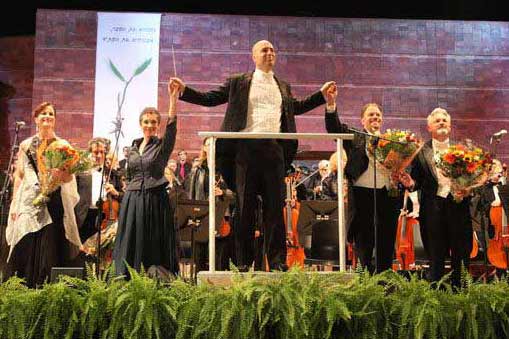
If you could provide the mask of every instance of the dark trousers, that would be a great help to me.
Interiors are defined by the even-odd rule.
[[[263,202],[264,247],[270,268],[279,268],[286,260],[286,237],[283,220],[284,192],[284,178],[285,174],[283,149],[276,140],[244,140],[238,142],[235,163],[235,172],[237,192],[237,203],[239,214],[239,221],[238,228],[235,232],[236,240],[235,247],[238,265],[247,266],[252,265],[254,253],[254,227],[253,218],[257,204],[256,194],[260,194]]]
[[[356,253],[362,266],[367,267],[370,272],[381,272],[391,268],[393,259],[398,217],[402,201],[402,197],[389,197],[388,192],[385,188],[376,190],[377,208],[377,237],[376,260],[375,266],[373,266],[372,260],[375,243],[375,232],[373,218],[374,211],[373,198],[373,189],[353,186],[353,196],[355,207],[355,214],[352,221],[350,232],[352,232]]]
[[[423,230],[426,235],[426,248],[431,260],[430,271],[432,281],[439,281],[444,275],[444,268],[445,258],[450,255],[451,257],[451,267],[453,271],[451,275],[451,284],[456,287],[460,286],[461,270],[462,263],[468,269],[469,257],[472,247],[472,227],[469,209],[469,200],[464,200],[460,203],[455,203],[450,194],[447,198],[443,198],[436,196],[422,198],[420,214],[423,216],[422,221]]]

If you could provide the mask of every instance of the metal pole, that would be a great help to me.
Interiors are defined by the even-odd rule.
[[[215,238],[216,234],[215,219],[216,210],[215,205],[215,179],[216,171],[215,167],[216,139],[215,137],[210,137],[209,153],[207,161],[209,164],[209,272],[215,272]]]
[[[210,138],[209,151],[209,205],[209,272],[215,272],[215,238],[216,234],[215,219],[215,197],[214,193],[215,189],[215,151],[217,139],[316,139],[337,140],[338,168],[338,220],[339,236],[340,268],[341,272],[346,270],[346,256],[344,220],[344,209],[343,193],[342,189],[343,185],[343,164],[342,153],[343,139],[348,140],[353,140],[353,134],[341,133],[336,134],[308,133],[252,133],[230,132],[198,132],[198,135],[205,138]]]
[[[337,171],[338,211],[338,219],[339,251],[339,255],[340,271],[346,271],[346,241],[345,237],[344,216],[344,208],[343,185],[343,160],[342,156],[343,146],[343,139],[336,139],[337,143]]]

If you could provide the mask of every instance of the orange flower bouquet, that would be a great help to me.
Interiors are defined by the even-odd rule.
[[[83,172],[91,168],[93,164],[88,151],[76,150],[65,141],[57,140],[52,143],[48,146],[44,141],[39,147],[37,151],[38,176],[41,190],[37,197],[33,201],[33,206],[39,206],[49,202],[49,195],[60,187],[63,183],[60,171],[66,172],[72,174]]]
[[[460,192],[468,191],[483,184],[488,178],[488,174],[492,165],[492,160],[491,155],[480,148],[472,145],[457,144],[449,147],[447,151],[441,153],[438,161],[437,166],[444,176],[449,178],[451,182],[451,193],[453,194],[455,201],[459,203],[463,200],[463,196]]]
[[[391,129],[387,129],[385,133],[381,134],[376,145],[376,151],[374,146],[370,143],[368,147],[370,154],[374,156],[378,163],[386,170],[391,173],[391,180],[390,195],[393,196],[398,194],[396,187],[396,183],[392,182],[392,174],[402,172],[407,168],[423,146],[422,140],[416,137],[415,134],[407,130]]]

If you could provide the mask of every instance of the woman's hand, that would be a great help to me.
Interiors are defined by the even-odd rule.
[[[174,118],[176,115],[176,111],[177,103],[180,91],[180,86],[178,82],[171,80],[168,84],[168,93],[170,98],[169,105],[169,110],[168,112],[169,116],[169,120]]]
[[[51,173],[52,177],[61,182],[66,183],[70,182],[72,179],[72,175],[69,171],[68,169],[51,169]]]
[[[170,81],[168,84],[168,93],[170,97],[170,99],[178,99],[178,98],[180,91],[180,86],[178,82],[174,81]]]
[[[185,89],[186,85],[185,84],[181,79],[176,77],[172,77],[171,79],[170,77],[170,81],[169,85],[178,87],[177,88],[179,93],[182,93]]]

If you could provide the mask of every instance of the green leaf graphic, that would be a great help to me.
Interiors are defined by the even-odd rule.
[[[109,60],[109,64],[112,71],[121,81],[126,82],[126,81],[122,75],[110,59]]]
[[[140,74],[150,65],[152,58],[149,58],[138,67],[135,71],[133,75],[133,77],[138,75]]]

